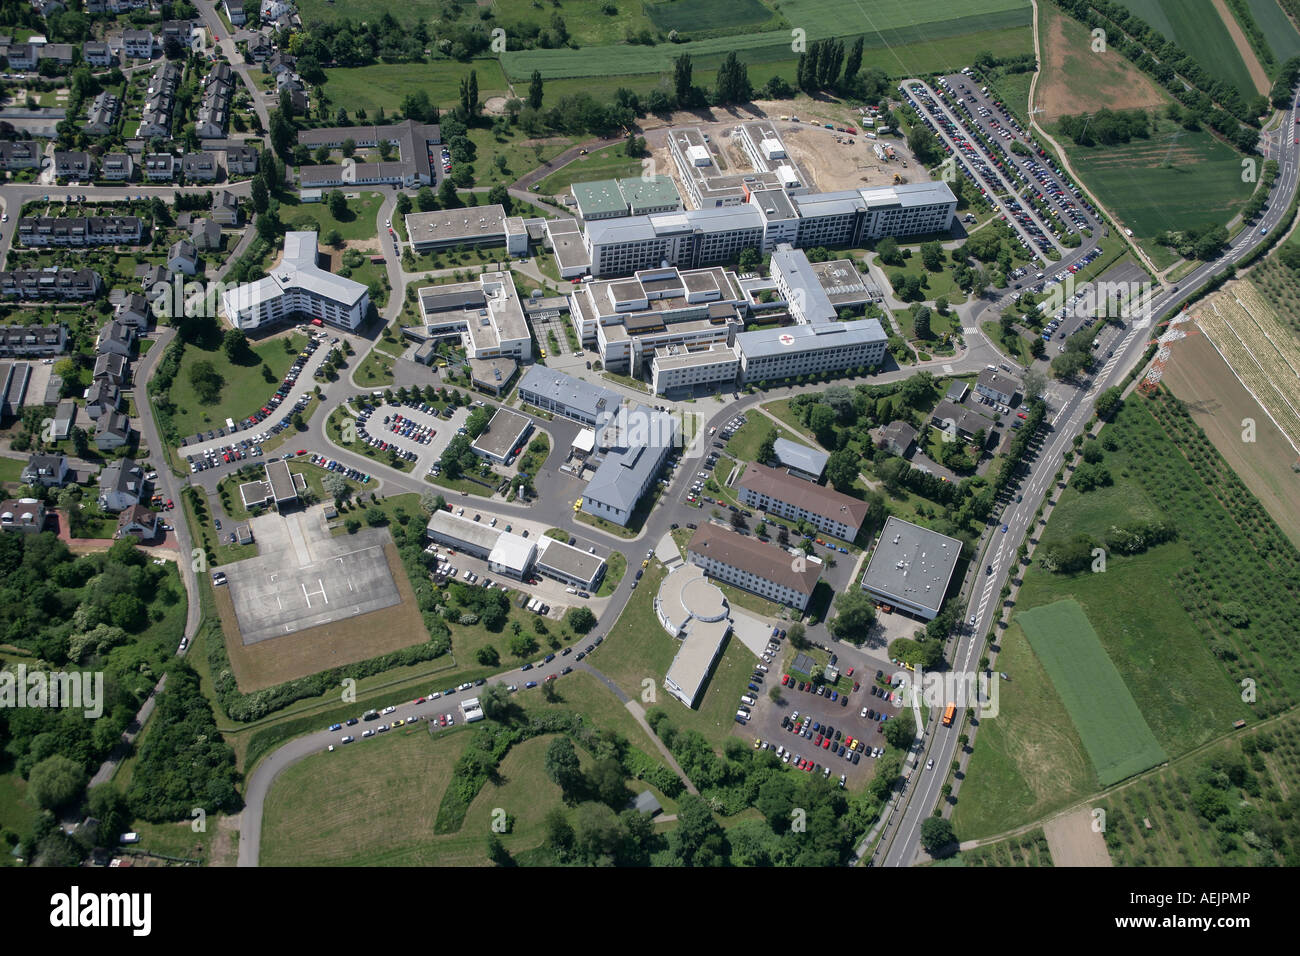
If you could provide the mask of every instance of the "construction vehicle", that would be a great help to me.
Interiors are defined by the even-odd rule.
[[[893,177],[893,183],[896,185],[902,183],[902,179],[901,174],[895,173]]]

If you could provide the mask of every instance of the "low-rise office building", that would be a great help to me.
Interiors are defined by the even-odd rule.
[[[734,388],[740,371],[740,356],[737,346],[716,342],[700,348],[690,348],[686,346],[669,346],[656,348],[651,364],[652,389],[655,395],[668,395],[713,389],[728,390]]]
[[[616,413],[623,401],[619,393],[555,371],[538,364],[529,367],[519,383],[518,394],[521,401],[546,411],[561,415],[594,427],[603,417]]]
[[[606,561],[594,553],[588,552],[548,537],[538,538],[538,551],[534,568],[536,572],[579,590],[595,592],[606,570]]]
[[[818,559],[805,556],[800,552],[793,554],[776,545],[762,542],[752,536],[741,534],[711,523],[705,523],[696,531],[687,545],[687,558],[711,577],[755,593],[769,600],[805,611],[820,577],[822,565]]]
[[[925,620],[931,620],[937,617],[961,554],[963,542],[892,516],[887,519],[869,561],[861,583],[861,588],[883,603],[911,613]]]
[[[501,407],[493,415],[487,427],[474,441],[471,446],[474,453],[487,460],[499,464],[505,464],[511,460],[527,439],[533,428],[532,419]]]
[[[820,481],[829,457],[828,453],[779,437],[774,442],[773,450],[779,464],[786,469],[788,474],[812,482]]]
[[[595,473],[584,490],[580,505],[583,512],[626,527],[641,500],[653,486],[667,458],[677,443],[677,424],[671,415],[639,404],[633,404],[601,419],[596,425],[596,447],[588,463],[597,462]]]
[[[508,217],[500,203],[447,210],[408,213],[405,218],[407,233],[414,251],[418,253],[436,249],[460,246],[505,245],[510,256],[527,255],[528,238],[522,217]]]
[[[849,541],[855,538],[870,509],[866,502],[791,474],[779,469],[755,463],[748,466],[737,485],[738,497],[743,504],[794,521],[806,521],[822,532]]]

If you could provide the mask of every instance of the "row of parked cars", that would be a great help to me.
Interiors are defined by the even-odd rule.
[[[310,459],[311,463],[325,469],[342,475],[361,484],[366,484],[371,480],[371,476],[357,469],[344,465],[336,460],[317,454],[311,454]]]
[[[358,415],[357,421],[358,437],[368,445],[381,451],[394,450],[400,458],[409,461],[416,461],[417,455],[413,452],[402,448],[396,444],[369,434],[368,425],[372,412],[368,407]],[[398,427],[392,426],[390,430],[396,433],[402,433]],[[389,424],[391,416],[385,416],[384,421],[385,425]]]

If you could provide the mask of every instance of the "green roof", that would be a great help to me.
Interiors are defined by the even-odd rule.
[[[671,177],[663,174],[649,177],[627,178],[617,181],[620,191],[632,215],[640,215],[644,209],[661,207],[665,205],[680,205],[680,195]]]
[[[612,179],[589,182],[573,183],[572,189],[580,214],[584,218],[594,215],[626,212],[626,204],[620,192],[618,181]]]

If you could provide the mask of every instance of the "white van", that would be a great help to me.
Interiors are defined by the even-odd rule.
[[[757,701],[754,697],[748,695],[741,698],[741,702],[746,705],[751,707],[755,706]]]
[[[736,714],[737,719],[741,720],[743,722],[747,722],[750,718],[750,714],[746,711],[738,710]]]

